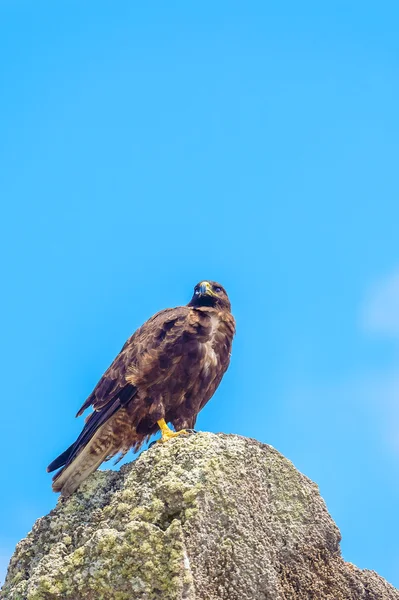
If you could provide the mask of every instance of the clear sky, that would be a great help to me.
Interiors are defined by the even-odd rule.
[[[157,310],[187,302],[198,279],[218,279],[228,290],[238,323],[231,367],[216,395],[199,416],[198,429],[239,433],[272,444],[317,484],[342,533],[343,556],[360,567],[374,569],[399,587],[399,204],[398,200],[399,78],[398,2],[356,1],[211,2],[39,1],[0,0],[0,241],[2,261],[1,325],[0,560],[2,575],[16,543],[56,502],[45,466],[75,438],[83,424],[73,416],[127,338],[145,320]]]

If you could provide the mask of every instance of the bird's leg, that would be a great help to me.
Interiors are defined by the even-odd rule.
[[[162,437],[160,438],[159,442],[165,442],[172,438],[176,437],[182,434],[186,434],[188,432],[187,431],[183,429],[179,431],[175,432],[170,429],[164,419],[161,419],[157,421],[158,425],[160,428]]]

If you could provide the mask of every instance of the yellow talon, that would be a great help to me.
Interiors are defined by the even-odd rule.
[[[175,432],[170,429],[164,419],[160,419],[157,423],[160,428],[162,437],[160,438],[159,442],[163,443],[169,440],[182,434],[186,434],[188,432],[187,431],[183,429],[179,431]]]

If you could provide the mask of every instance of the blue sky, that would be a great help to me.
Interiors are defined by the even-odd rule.
[[[44,467],[77,436],[83,423],[73,416],[128,336],[157,310],[187,302],[198,279],[217,279],[228,289],[238,329],[231,367],[215,397],[200,414],[199,429],[239,433],[272,444],[317,484],[342,533],[343,557],[361,567],[375,570],[399,587],[399,310],[398,181],[399,97],[397,24],[399,8],[396,2],[205,2],[48,2],[0,1],[0,145],[2,214],[0,224],[3,290],[1,296],[2,434],[0,438],[0,568],[3,575],[16,542],[57,502]]]

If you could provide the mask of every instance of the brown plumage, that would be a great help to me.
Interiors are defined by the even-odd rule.
[[[87,476],[104,461],[119,453],[123,455],[132,447],[136,452],[146,440],[160,428],[162,435],[161,442],[175,435],[165,424],[172,423],[177,432],[194,427],[198,413],[213,395],[229,365],[232,342],[235,331],[235,324],[228,297],[223,287],[215,282],[202,282],[195,287],[193,297],[188,305],[164,310],[154,315],[131,336],[76,415],[80,415],[90,406],[94,408],[76,442],[48,466],[49,473],[61,467],[54,477],[53,489],[68,497]]]

